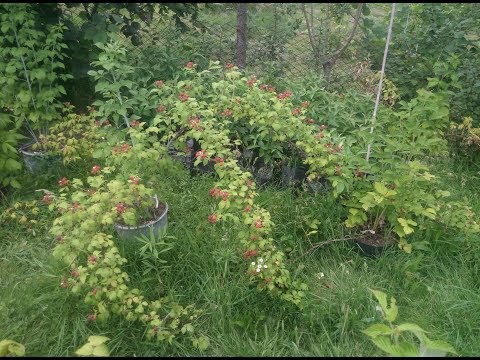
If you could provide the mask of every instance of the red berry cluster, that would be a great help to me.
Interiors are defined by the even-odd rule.
[[[243,255],[245,257],[243,258],[247,260],[249,259],[253,256],[257,255],[257,251],[253,250],[248,250],[246,251],[245,251]]]
[[[223,201],[226,201],[229,195],[228,191],[222,191],[221,189],[217,188],[212,188],[209,192],[212,197],[218,197],[222,198]]]
[[[229,195],[228,191],[221,191],[219,194],[219,196],[223,199],[221,200],[225,201],[227,200]]]
[[[221,191],[221,189],[217,188],[212,188],[209,192],[212,197],[214,197],[218,196]]]
[[[284,92],[279,94],[278,96],[277,94],[277,98],[281,100],[288,98],[289,98],[294,94],[290,91],[288,90]]]
[[[359,169],[357,169],[354,174],[356,178],[357,177],[361,177],[364,176],[364,172]]]
[[[301,112],[300,108],[296,107],[298,108],[294,108],[292,111],[292,115],[299,115]]]
[[[325,125],[320,125],[319,128],[322,132],[324,130],[328,127]]]
[[[230,63],[227,63],[225,66],[226,69],[230,69],[234,67],[234,64]]]
[[[73,212],[74,212],[79,208],[79,204],[78,202],[74,202],[71,208],[69,209]]]
[[[191,127],[197,130],[201,129],[200,128],[199,123],[200,125],[200,119],[197,117],[192,117],[189,119],[189,123]]]
[[[260,86],[260,89],[263,90],[270,92],[274,92],[276,91],[275,87],[274,87],[270,85],[264,84]]]
[[[65,177],[62,178],[62,179],[58,181],[59,186],[62,187],[68,186],[69,182],[69,180]]]
[[[340,176],[341,175],[342,167],[341,165],[337,165],[335,169],[335,174]]]
[[[137,120],[133,120],[130,125],[130,126],[136,128],[134,127],[138,127],[140,124],[141,123]]]
[[[257,80],[256,76],[254,74],[247,82],[247,86],[252,87]]]
[[[116,209],[117,213],[122,214],[120,213],[124,213],[127,208],[125,204],[122,202],[121,202],[116,205]]]
[[[222,166],[224,163],[224,159],[220,157],[215,157],[214,160],[214,162],[220,166]]]
[[[121,147],[114,147],[113,151],[113,155],[118,155],[116,154],[124,153],[128,152],[131,148],[131,147],[128,143],[124,143]]]
[[[316,134],[313,136],[317,139],[319,139],[324,138],[325,134],[324,136],[323,132],[320,132]]]
[[[303,107],[307,107],[311,104],[307,101],[305,101],[301,103],[301,106]]]
[[[201,158],[199,159],[204,160],[207,156],[206,150],[199,150],[201,151],[197,151],[195,155],[195,158]]]
[[[42,202],[46,204],[50,204],[52,200],[52,198],[50,194],[45,194],[42,199]]]
[[[100,172],[101,167],[98,165],[94,165],[91,170],[91,174],[96,175],[99,170]]]
[[[157,80],[156,82],[155,80],[155,85],[159,88],[161,88],[164,84],[162,80]]]
[[[137,185],[139,185],[140,178],[137,176],[133,176],[133,175],[129,177],[130,180],[132,184]]]
[[[187,63],[185,67],[189,69],[193,68],[194,63],[190,61],[190,62]]]
[[[244,210],[244,212],[250,212],[251,210],[251,206],[249,205],[247,205]]]
[[[258,219],[254,222],[254,226],[257,228],[262,228],[263,226],[263,224],[261,220],[259,219]]]
[[[225,117],[229,117],[233,115],[233,114],[231,110],[227,108],[227,109],[224,110],[221,114],[221,115]]]
[[[93,255],[90,255],[88,258],[88,262],[93,264],[97,262],[97,257]],[[95,292],[96,294],[96,291]]]
[[[313,125],[315,121],[313,120],[315,119],[305,119],[304,121],[306,124]]]
[[[183,92],[181,93],[180,93],[179,97],[180,101],[184,102],[188,100],[189,96],[189,95]]]
[[[208,217],[208,221],[212,223],[213,224],[215,224],[217,222],[218,218],[217,214],[213,213],[214,214],[210,214]]]
[[[160,113],[165,111],[166,109],[167,108],[163,105],[157,107],[157,112],[158,112]]]
[[[335,154],[342,151],[343,149],[343,147],[339,145],[338,145],[334,147],[333,148],[333,144],[329,143],[328,143],[323,146],[329,149],[328,152],[330,154]]]

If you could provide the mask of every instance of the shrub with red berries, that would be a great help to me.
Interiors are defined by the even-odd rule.
[[[62,178],[62,179],[58,181],[58,183],[60,187],[64,187],[68,186],[70,181],[65,177]]]
[[[189,96],[189,95],[183,92],[181,93],[180,93],[179,97],[180,101],[184,102],[188,100]]]

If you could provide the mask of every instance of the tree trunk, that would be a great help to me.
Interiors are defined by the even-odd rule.
[[[246,65],[246,60],[247,38],[247,3],[239,3],[237,7],[237,30],[236,53],[236,60],[238,68],[244,69]]]

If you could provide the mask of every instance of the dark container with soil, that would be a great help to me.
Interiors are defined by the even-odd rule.
[[[353,240],[354,248],[361,254],[373,258],[377,256],[387,249],[392,247],[396,242],[392,235],[388,237],[378,233],[373,233],[366,230],[361,236]]]
[[[35,151],[31,148],[34,143],[23,144],[19,149],[20,154],[21,153],[26,167],[29,172],[34,174],[38,174],[47,172],[51,167],[58,166],[62,164],[62,157],[59,155],[48,155],[42,152]]]
[[[289,187],[298,187],[306,178],[306,174],[308,170],[308,166],[303,164],[289,165],[291,164],[283,164],[281,170],[282,177],[281,181],[282,187],[286,188]]]

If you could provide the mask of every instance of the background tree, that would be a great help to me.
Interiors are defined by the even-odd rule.
[[[335,64],[349,46],[357,31],[365,4],[361,3],[357,4],[354,16],[351,12],[351,8],[355,4],[324,4],[324,8],[321,12],[321,19],[317,19],[315,8],[312,3],[308,11],[305,2],[301,6],[309,37],[311,47],[313,52],[314,60],[318,66],[322,66],[325,77],[328,79]],[[350,22],[349,17],[353,17],[350,31],[343,41],[339,39],[334,39],[333,32],[342,33],[338,31],[338,25],[344,20],[345,16]],[[316,29],[314,25],[315,20],[320,20],[320,26]]]
[[[240,69],[244,69],[246,65],[247,41],[247,3],[239,3],[237,6],[237,32],[236,53],[237,65]]]

